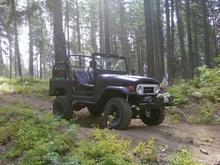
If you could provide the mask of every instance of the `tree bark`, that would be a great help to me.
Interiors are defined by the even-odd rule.
[[[97,48],[96,37],[96,29],[95,16],[94,5],[92,3],[94,2],[90,2],[90,25],[91,25],[90,29],[91,43],[93,52],[97,52]]]
[[[100,49],[100,53],[104,53],[104,48],[103,41],[104,43],[103,34],[103,14],[102,10],[103,12],[102,0],[99,0],[99,39]]]
[[[214,46],[214,53],[215,57],[219,55],[218,48],[217,36],[217,32],[215,31],[217,31],[215,25],[213,28],[213,40],[214,44],[213,42]]]
[[[161,67],[160,66],[160,50],[159,35],[158,18],[157,12],[156,9],[156,4],[154,3],[153,2],[151,7],[152,9],[152,26],[153,38],[154,60],[155,64],[154,62],[155,70],[155,78],[160,81],[163,79],[160,76]]]
[[[66,45],[67,43],[66,47],[67,45],[67,54],[69,57],[70,53],[70,28],[69,30],[70,26],[70,22],[69,11],[69,0],[66,0],[66,9],[65,20],[65,24],[66,32],[67,40]]]
[[[172,82],[175,77],[174,72],[174,70],[173,63],[174,65],[173,56],[171,53],[171,35],[170,30],[171,32],[170,27],[170,7],[169,0],[165,0],[165,4],[166,18],[166,34],[167,40],[166,47],[167,63],[168,75],[169,83],[171,80]]]
[[[53,0],[53,6],[52,11],[53,15],[54,33],[54,38],[55,56],[55,61],[58,62],[64,61],[66,57],[66,45],[65,36],[63,30],[63,25],[62,5],[61,0]]]
[[[170,64],[172,69],[171,72],[171,76],[172,80],[174,80],[176,76],[176,69],[175,58],[174,54],[175,48],[175,26],[174,17],[175,9],[174,4],[174,0],[171,0],[171,22],[170,37],[170,56],[171,64]]]
[[[147,64],[148,70],[147,68],[148,76],[154,77],[155,75],[154,59],[153,42],[153,38],[152,33],[153,35],[152,24],[152,12],[151,8],[152,4],[152,0],[144,0],[144,4],[145,20],[145,25],[146,35],[147,57]]]
[[[108,54],[110,53],[110,38],[109,34],[110,36],[109,31],[109,13],[108,0],[104,0],[104,24],[105,40],[105,53]]]
[[[193,53],[192,40],[191,23],[191,19],[190,6],[190,0],[186,0],[186,19],[187,31],[188,47],[189,56],[190,70],[190,74],[191,78],[193,77],[194,73],[195,66],[194,61]]]
[[[40,64],[39,63],[40,67],[39,70],[40,68],[40,79],[44,78],[43,77],[43,51],[44,53],[43,48],[43,43],[41,42],[39,53],[40,57],[40,62],[39,60]]]
[[[28,8],[28,19],[29,35],[29,76],[32,77],[34,76],[33,63],[33,55],[34,57],[33,52],[33,33],[32,18],[33,15],[30,8],[30,0],[27,0]]]
[[[2,46],[2,41],[1,36],[2,38],[1,30],[0,28],[0,75],[3,76],[3,66],[4,64],[3,59]]]
[[[11,38],[10,33],[7,32],[7,36],[9,45],[9,76],[11,80],[12,76],[12,72],[13,62],[12,47],[12,42]]]
[[[205,64],[209,67],[211,67],[210,49],[210,44],[209,31],[209,27],[208,18],[207,3],[206,5],[207,1],[205,0],[201,0],[202,7],[203,13],[202,11],[203,17],[203,22],[204,36],[204,40],[205,56]]]
[[[77,23],[77,35],[78,39],[77,37],[78,41],[78,51],[81,52],[82,51],[81,48],[81,39],[80,24],[80,20],[79,9],[78,0],[75,1],[76,5],[76,17],[77,21],[76,19]]]
[[[124,4],[124,0],[120,0],[119,2],[120,12],[120,33],[121,47],[122,51],[121,49],[122,56],[126,57],[128,55],[127,53],[128,45],[127,47],[128,42],[127,39],[127,35],[125,21],[125,11]]]
[[[186,79],[187,77],[188,79],[187,65],[187,59],[185,49],[184,35],[183,30],[183,25],[182,20],[179,9],[179,0],[175,0],[176,12],[177,19],[178,33],[180,47],[181,57],[181,66],[182,78]]]
[[[200,59],[198,47],[198,31],[196,19],[196,14],[194,10],[192,19],[193,25],[193,29],[194,43],[193,41],[194,45],[194,55],[195,67],[199,67],[200,65]]]
[[[142,62],[141,55],[141,37],[140,36],[141,34],[139,29],[138,28],[135,34],[136,34],[136,47],[137,51],[136,49],[137,53],[137,58],[138,70],[138,74],[141,75],[142,73],[142,64],[141,60]]]
[[[160,4],[161,6],[160,0],[156,0],[156,6],[157,20],[157,24],[158,36],[159,48],[160,62],[159,66],[160,64],[159,70],[160,68],[160,79],[162,79],[164,74],[164,45],[163,30],[162,16],[161,12],[161,8]]]
[[[17,71],[20,78],[21,76],[22,78],[22,72],[21,63],[20,52],[18,38],[18,34],[17,19],[17,15],[15,0],[11,0],[13,20],[13,26],[15,41],[15,46],[14,50],[15,54],[15,60],[16,58],[15,63],[16,73],[17,75]]]

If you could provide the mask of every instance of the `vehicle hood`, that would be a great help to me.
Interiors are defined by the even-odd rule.
[[[126,75],[110,74],[103,74],[102,73],[101,78],[106,81],[118,82],[125,83],[140,84],[140,83],[145,84],[158,84],[160,83],[156,80],[152,78],[148,77],[140,76]]]

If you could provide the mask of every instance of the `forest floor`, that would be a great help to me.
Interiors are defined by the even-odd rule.
[[[137,119],[132,121],[128,129],[123,131],[115,130],[114,132],[119,136],[131,141],[131,144],[135,146],[137,144],[142,141],[143,142],[152,137],[155,138],[158,143],[166,146],[166,152],[174,151],[183,146],[190,148],[193,152],[194,157],[201,163],[206,165],[220,165],[220,125],[191,125],[184,122],[173,123],[169,115],[167,115],[165,121],[162,125],[153,127],[149,127],[144,125],[141,121]],[[17,102],[25,105],[29,105],[43,113],[50,111],[52,106],[51,100],[34,97],[28,97],[24,95],[14,94],[0,94],[0,107],[8,104]],[[102,128],[103,121],[102,117],[92,117],[86,109],[74,113],[74,119],[75,123],[79,125],[78,138],[83,139],[87,139],[88,135],[93,129],[94,125],[100,125]]]

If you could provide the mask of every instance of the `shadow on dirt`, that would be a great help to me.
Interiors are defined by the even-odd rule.
[[[77,112],[74,112],[73,119],[76,124],[80,125],[80,127],[91,128],[97,127],[101,128],[105,128],[105,126],[106,126],[104,121],[103,116],[93,116],[89,113],[87,109],[86,108]]]

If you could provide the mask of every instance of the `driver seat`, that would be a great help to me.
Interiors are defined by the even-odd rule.
[[[94,85],[91,81],[91,79],[88,72],[81,70],[75,70],[74,73],[74,77],[77,83],[77,85],[78,89],[85,90],[92,90],[94,87]]]

